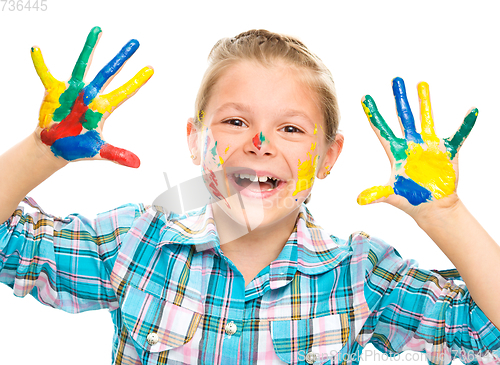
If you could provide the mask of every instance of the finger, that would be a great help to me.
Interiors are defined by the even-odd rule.
[[[423,143],[421,136],[418,133],[415,128],[415,123],[414,118],[407,99],[406,91],[404,82],[401,78],[397,77],[392,80],[392,86],[396,104],[397,111],[400,122],[403,127],[404,132],[406,140],[417,143]]]
[[[453,137],[445,138],[444,141],[447,150],[450,154],[450,159],[452,160],[458,152],[465,140],[468,136],[475,124],[478,114],[478,108],[471,108],[464,119],[463,123]]]
[[[391,186],[375,186],[365,190],[359,195],[357,199],[357,203],[361,205],[365,205],[370,204],[380,199],[384,199],[395,193]]]
[[[84,92],[84,102],[88,105],[96,96],[107,82],[111,81],[112,76],[116,74],[130,57],[135,53],[139,46],[139,42],[136,40],[132,40],[127,43],[115,57],[105,66],[101,70],[90,84],[85,87]]]
[[[387,124],[379,112],[377,107],[373,99],[370,95],[366,95],[362,100],[362,105],[365,112],[371,124],[375,129],[379,131],[379,138],[382,144],[385,145],[384,141],[389,142],[392,155],[396,161],[400,161],[406,159],[406,154],[407,144],[405,140],[400,138],[396,137],[391,129]]]
[[[430,98],[429,85],[425,82],[420,82],[417,87],[418,94],[420,102],[421,124],[421,135],[424,141],[429,144],[430,142],[439,143],[439,139],[435,133]]]
[[[106,112],[110,113],[125,101],[131,97],[151,78],[155,71],[150,67],[145,67],[125,84],[111,92],[105,95],[99,96],[90,103],[89,108],[102,114]]]
[[[81,82],[83,81],[85,74],[89,65],[89,61],[94,51],[99,39],[102,32],[101,27],[94,27],[89,33],[86,40],[85,44],[75,65],[72,74],[72,79]]]
[[[52,76],[45,63],[40,49],[37,47],[31,47],[31,57],[36,71],[44,86],[47,91],[51,89],[56,88],[62,84],[64,88],[64,83],[59,81]]]
[[[100,150],[100,156],[105,159],[109,160],[128,167],[137,168],[140,166],[140,159],[136,155],[129,151],[124,149],[118,148],[106,143]]]

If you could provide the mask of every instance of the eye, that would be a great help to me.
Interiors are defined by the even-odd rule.
[[[247,125],[244,122],[239,119],[228,119],[230,120],[223,121],[223,123],[232,125],[236,127],[242,127]]]
[[[294,126],[286,126],[281,129],[282,130],[287,133],[303,133],[303,131],[298,128]]]

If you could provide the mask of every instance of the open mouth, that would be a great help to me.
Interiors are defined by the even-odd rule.
[[[232,176],[234,176],[234,180],[237,184],[243,188],[246,188],[250,186],[250,184],[258,182],[260,189],[263,192],[267,191],[271,191],[278,187],[282,181],[282,180],[269,176],[260,176],[249,174],[241,173],[237,173]]]

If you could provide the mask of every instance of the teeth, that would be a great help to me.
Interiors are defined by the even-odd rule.
[[[248,174],[243,174],[245,173],[239,174],[238,173],[234,174],[235,177],[239,177],[241,179],[248,179],[252,181],[253,182],[257,182],[257,181],[261,182],[265,182],[269,180],[271,180],[271,182],[275,182],[280,179],[268,176],[259,176]]]

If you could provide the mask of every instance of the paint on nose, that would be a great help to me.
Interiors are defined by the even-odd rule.
[[[261,131],[260,133],[258,133],[253,137],[252,141],[255,147],[259,150],[261,149],[262,145],[262,144],[265,140],[265,137]]]

